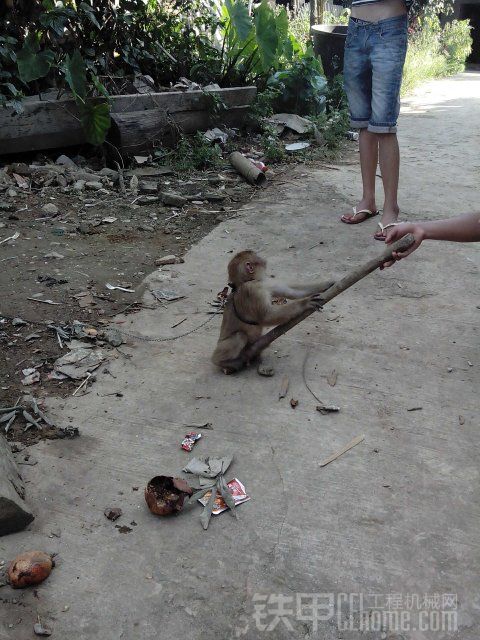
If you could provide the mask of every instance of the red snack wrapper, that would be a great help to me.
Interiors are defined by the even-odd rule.
[[[184,439],[183,439],[181,444],[181,448],[188,452],[192,451],[194,445],[196,441],[200,439],[203,435],[200,433],[191,432],[187,434],[186,435]]]

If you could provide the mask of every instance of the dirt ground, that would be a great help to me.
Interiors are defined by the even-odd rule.
[[[71,394],[82,381],[49,379],[55,360],[65,353],[54,330],[45,325],[69,327],[76,321],[101,332],[118,313],[134,313],[144,307],[142,281],[155,267],[155,260],[166,255],[180,256],[221,222],[235,218],[240,208],[253,209],[258,189],[247,184],[227,164],[221,170],[182,174],[171,173],[144,179],[156,183],[158,189],[186,196],[190,201],[179,209],[157,202],[140,204],[142,196],[128,190],[124,198],[120,195],[118,186],[110,185],[103,191],[76,191],[70,187],[37,186],[26,177],[29,186],[14,189],[14,193],[0,192],[0,241],[18,232],[19,238],[0,245],[0,316],[1,372],[0,407],[12,406],[26,393],[33,393],[38,401],[53,395],[65,396]],[[10,440],[31,444],[45,438],[58,437],[58,429],[24,430],[24,420],[16,419],[7,435]],[[293,164],[276,165],[267,172],[269,179],[264,191],[273,193],[280,185],[291,184],[302,170]],[[336,159],[345,163],[356,162],[356,143],[345,141]],[[26,386],[21,382],[25,377],[22,371],[34,367],[40,374],[40,381]],[[70,149],[52,153],[40,161],[52,162],[63,153],[76,159],[75,152]],[[30,163],[34,158],[16,156],[6,159],[0,169],[14,162]],[[92,157],[78,163],[99,170],[98,159]],[[133,293],[106,289],[106,283],[131,289]],[[50,203],[59,210],[54,214],[45,213],[41,208]],[[110,348],[99,335],[93,342]],[[309,161],[310,166],[322,166],[321,162]],[[14,319],[21,319],[25,324],[11,324]],[[152,301],[153,306],[161,306],[161,302]],[[34,299],[55,302],[47,304]],[[108,374],[108,367],[99,369]]]

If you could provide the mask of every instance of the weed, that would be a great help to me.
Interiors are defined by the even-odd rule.
[[[224,163],[221,147],[217,144],[212,144],[206,140],[202,133],[198,132],[191,136],[180,134],[178,141],[174,149],[170,149],[160,148],[156,150],[155,155],[168,162],[174,171],[190,173],[197,170],[214,169],[220,168]]]
[[[266,162],[272,164],[281,162],[285,160],[286,154],[284,146],[276,130],[275,126],[264,124],[263,129],[263,133],[261,142]]]

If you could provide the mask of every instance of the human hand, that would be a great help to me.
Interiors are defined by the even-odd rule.
[[[406,257],[418,248],[425,238],[425,232],[422,226],[419,224],[405,222],[391,228],[387,232],[385,243],[388,245],[400,239],[408,234],[413,234],[415,241],[406,251],[392,253],[392,259],[382,265],[381,269],[392,266],[397,261]]]

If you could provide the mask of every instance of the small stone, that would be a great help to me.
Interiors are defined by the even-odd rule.
[[[98,173],[98,175],[100,175],[108,177],[114,183],[118,181],[119,175],[118,171],[106,167],[101,169]]]
[[[173,255],[168,255],[161,258],[156,259],[155,261],[155,265],[158,266],[162,266],[174,264],[180,264],[184,263],[184,259],[180,257]]]
[[[156,182],[142,181],[140,181],[138,186],[139,190],[141,193],[152,194],[156,194],[158,190],[158,186]]]
[[[20,326],[25,325],[28,323],[19,317],[17,317],[12,320],[12,325],[15,326]]]
[[[69,157],[65,155],[61,155],[57,158],[56,163],[57,165],[61,165],[75,169],[79,169],[78,168],[74,161],[69,158]]]
[[[86,181],[82,180],[78,180],[74,183],[73,188],[74,190],[80,192],[84,190],[85,189]]]
[[[11,203],[4,202],[0,202],[0,211],[5,211],[10,212],[15,210],[15,205]]]
[[[96,191],[100,189],[102,189],[103,186],[101,182],[95,181],[89,181],[85,183],[85,188],[87,188],[89,190]]]
[[[49,253],[44,255],[44,258],[47,259],[63,259],[64,257],[65,256],[57,252],[51,252]]]
[[[174,193],[165,192],[161,192],[160,195],[163,203],[168,206],[183,207],[187,203],[187,199],[184,197]]]
[[[41,624],[40,622],[36,622],[33,626],[33,633],[37,636],[47,637],[52,635],[52,632]]]
[[[206,193],[203,195],[204,199],[205,199],[210,202],[220,202],[224,200],[225,200],[226,196],[227,195],[223,194],[211,192],[212,193]]]
[[[6,193],[7,193],[7,196],[13,198],[17,196],[18,194],[16,190],[12,188],[9,188]]]
[[[115,347],[119,346],[123,343],[123,339],[121,334],[119,330],[114,328],[110,328],[105,331],[103,335],[103,339],[111,345]]]
[[[58,208],[55,204],[51,203],[46,203],[48,204],[43,205],[42,210],[45,213],[54,215],[58,213],[59,209]]]
[[[122,514],[122,509],[118,508],[107,507],[104,512],[104,514],[107,518],[108,519],[112,521],[116,521]]]
[[[80,234],[86,235],[91,233],[94,231],[93,230],[92,226],[86,223],[80,223],[77,228]]]

